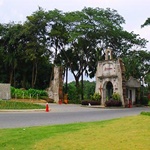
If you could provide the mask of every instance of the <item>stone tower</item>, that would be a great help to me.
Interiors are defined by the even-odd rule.
[[[106,49],[105,52],[105,60],[103,61],[99,61],[97,65],[96,78],[96,87],[95,92],[97,92],[101,94],[101,104],[104,105],[106,100],[108,100],[112,95],[115,92],[121,95],[121,99],[123,106],[125,106],[126,92],[125,78],[124,74],[125,72],[125,68],[123,63],[121,59],[114,60],[112,57],[112,50],[110,49]]]
[[[53,101],[57,103],[60,101],[58,100],[63,100],[63,67],[57,66],[55,66],[54,69],[54,79],[51,81],[50,86],[48,90],[48,92],[49,98],[55,100]]]

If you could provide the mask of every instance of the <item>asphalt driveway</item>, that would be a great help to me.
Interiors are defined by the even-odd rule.
[[[145,111],[150,111],[150,107],[144,107],[124,108],[110,108],[112,109],[107,108],[103,108],[97,107],[99,108],[87,107],[82,107],[81,105],[67,104],[68,105],[62,104],[63,105],[55,104],[49,104],[50,110],[49,112],[45,112],[45,110],[31,111],[5,111],[7,112],[1,111],[0,114],[0,128],[14,128],[21,127],[23,128],[33,126],[51,125],[58,124],[64,124],[82,122],[87,122],[105,120],[116,118],[124,117],[127,116],[131,116],[140,114],[140,112]]]

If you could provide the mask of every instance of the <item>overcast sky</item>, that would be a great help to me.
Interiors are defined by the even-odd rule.
[[[109,8],[117,10],[120,15],[125,18],[126,24],[123,26],[125,30],[129,31],[133,31],[138,34],[140,34],[141,37],[146,38],[149,42],[150,40],[150,26],[141,29],[141,27],[140,27],[150,15],[150,10],[149,12],[150,6],[150,0],[0,0],[0,23],[7,23],[11,21],[16,21],[16,22],[20,21],[22,22],[26,20],[26,16],[30,15],[35,11],[37,10],[39,6],[46,10],[54,10],[55,8],[63,11],[64,12],[79,10],[83,9],[85,7],[91,7],[95,8],[96,7],[105,8]],[[148,44],[147,46],[149,50],[150,48],[150,44]]]
[[[150,26],[149,26],[142,28],[140,27],[150,15],[150,0],[0,0],[0,23],[8,23],[11,21],[19,22],[19,21],[23,22],[26,20],[26,16],[30,15],[38,9],[38,6],[42,7],[45,10],[54,10],[55,8],[63,11],[64,12],[79,10],[83,9],[85,7],[91,7],[95,8],[96,7],[105,8],[109,8],[117,10],[118,13],[125,19],[126,23],[127,24],[123,25],[124,29],[130,32],[130,31],[134,31],[134,33],[139,34],[140,34],[140,37],[145,38],[149,41],[150,41]],[[149,49],[150,51],[150,43],[147,44],[147,49]]]

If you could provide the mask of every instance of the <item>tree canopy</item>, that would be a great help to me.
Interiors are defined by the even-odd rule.
[[[147,61],[146,61],[148,65],[146,67],[145,76],[144,77],[145,81],[148,85],[149,90],[150,92],[150,50],[148,53],[147,51],[147,55],[146,53],[144,58],[147,58]],[[143,25],[140,26],[143,27],[150,25],[150,18],[146,18],[148,19],[145,21]]]
[[[50,75],[51,75],[53,66],[58,65],[64,66],[64,68],[68,68],[75,78],[76,86],[79,87],[79,81],[83,74],[91,78],[95,76],[97,62],[104,59],[104,51],[107,47],[113,49],[113,53],[115,58],[119,57],[123,58],[127,70],[126,77],[133,76],[140,79],[140,78],[145,76],[149,63],[149,52],[141,49],[146,47],[145,46],[147,42],[145,39],[141,39],[139,35],[132,32],[125,31],[122,26],[125,22],[124,18],[119,15],[117,11],[109,8],[105,9],[99,8],[84,8],[80,11],[67,12],[63,12],[58,9],[46,11],[39,7],[37,11],[33,12],[26,20],[23,24],[15,23],[11,22],[7,24],[0,24],[0,57],[1,61],[0,68],[2,70],[0,76],[0,82],[9,82],[12,86],[28,88],[30,87],[41,88],[45,88],[49,86]]]

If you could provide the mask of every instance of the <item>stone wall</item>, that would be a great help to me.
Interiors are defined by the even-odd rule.
[[[0,99],[8,100],[11,99],[11,95],[10,84],[2,83],[0,83]]]

